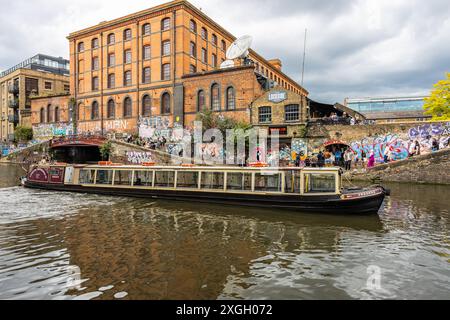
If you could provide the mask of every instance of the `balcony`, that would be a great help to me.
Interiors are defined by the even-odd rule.
[[[8,108],[15,109],[19,108],[19,100],[17,99],[11,99],[13,100],[9,100],[8,106],[10,107]]]
[[[18,124],[19,122],[19,116],[16,114],[12,115],[8,115],[8,122],[14,124]]]
[[[12,84],[9,84],[8,88],[8,92],[11,94],[19,94],[19,85],[16,83]]]

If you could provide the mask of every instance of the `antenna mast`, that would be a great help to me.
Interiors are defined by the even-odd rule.
[[[302,72],[302,76],[301,85],[303,88],[304,81],[305,69],[306,53],[306,49],[307,33],[307,29],[305,29],[304,47],[303,63]]]

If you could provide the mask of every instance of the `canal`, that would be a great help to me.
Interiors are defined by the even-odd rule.
[[[24,174],[20,167],[0,165],[0,299],[384,299],[448,299],[450,295],[450,187],[391,184],[392,196],[386,200],[378,216],[346,216],[316,215],[234,207],[164,202],[29,190],[17,186],[19,177]]]

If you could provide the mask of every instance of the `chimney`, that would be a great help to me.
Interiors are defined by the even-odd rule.
[[[267,61],[274,67],[280,71],[282,70],[282,63],[280,59],[272,59]]]

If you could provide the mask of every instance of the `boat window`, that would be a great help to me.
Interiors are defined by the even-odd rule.
[[[161,172],[156,172],[155,183],[155,187],[172,188],[174,188],[175,172],[173,171],[159,171]]]
[[[281,192],[282,190],[282,174],[280,173],[256,173],[255,176],[255,191],[268,192]]]
[[[251,173],[228,173],[227,182],[227,188],[228,190],[232,190],[251,191],[252,189],[252,184],[251,186],[252,177]]]
[[[95,170],[90,170],[82,169],[84,170],[80,170],[79,179],[79,183],[82,184],[94,184],[95,174]]]
[[[300,184],[301,180],[301,172],[297,170],[298,171],[286,171],[285,180],[285,192],[288,193],[297,193],[299,194],[301,189]]]
[[[304,174],[305,184],[305,193],[336,193],[336,178],[335,174]]]
[[[202,172],[201,184],[201,188],[203,189],[216,190],[224,190],[224,173],[216,172]]]
[[[97,173],[96,184],[107,185],[112,185],[113,171],[109,170],[98,170]]]
[[[115,173],[114,184],[116,185],[131,186],[132,178],[132,171],[117,170]]]
[[[152,187],[153,179],[153,171],[135,171],[134,176],[134,186],[151,187]]]
[[[198,186],[199,172],[178,172],[177,177],[177,188],[191,188],[198,189]]]

